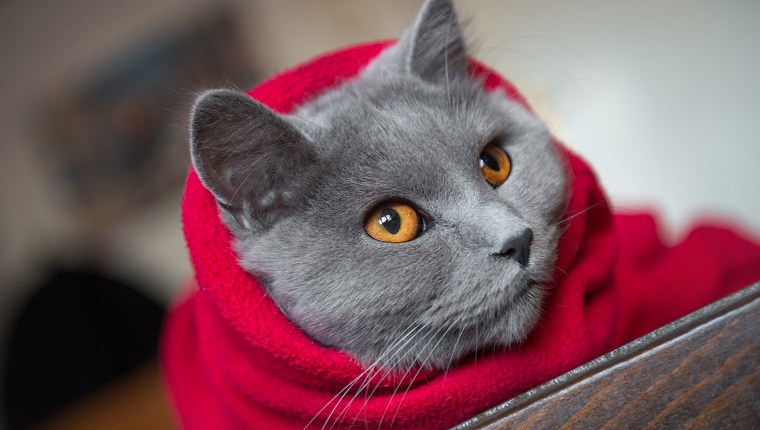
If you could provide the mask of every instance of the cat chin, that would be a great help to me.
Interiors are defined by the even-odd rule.
[[[506,303],[492,308],[490,317],[486,318],[482,316],[478,324],[464,326],[440,325],[416,330],[412,327],[392,339],[387,339],[380,345],[375,343],[370,350],[350,347],[339,347],[354,356],[361,365],[368,367],[379,366],[387,370],[407,372],[411,369],[441,370],[445,371],[463,361],[510,349],[526,339],[539,320],[544,294],[544,287],[533,282]]]
[[[304,315],[277,304],[285,316],[300,327],[309,327],[304,332],[319,345],[347,352],[366,368],[378,366],[388,370],[406,371],[415,368],[446,370],[460,361],[474,355],[483,356],[483,352],[491,353],[508,349],[525,340],[539,320],[545,290],[541,285],[531,281],[503,303],[496,303],[488,309],[484,309],[472,320],[460,326],[442,323],[413,327],[393,332],[399,334],[382,339],[378,336],[363,336],[359,333],[336,333],[335,328],[315,321],[303,321]],[[365,345],[366,339],[374,339],[371,345]]]
[[[508,304],[502,306],[494,312],[496,316],[476,327],[470,344],[469,353],[482,350],[494,352],[511,348],[525,340],[538,323],[541,313],[541,308],[544,298],[544,287],[534,282],[530,282],[511,299]]]
[[[535,327],[539,319],[545,294],[544,289],[541,285],[531,281],[523,290],[518,293],[512,301],[508,311],[504,313],[491,330],[492,340],[493,344],[504,347],[510,347],[517,343],[524,341]]]

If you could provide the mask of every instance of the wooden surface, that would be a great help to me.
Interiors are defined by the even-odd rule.
[[[456,427],[460,430],[480,428],[499,429],[760,429],[760,282],[706,307],[517,397]]]
[[[158,363],[153,361],[76,403],[66,408],[33,428],[35,429],[56,430],[130,430],[134,429],[147,430],[172,430],[177,427],[172,414]]]

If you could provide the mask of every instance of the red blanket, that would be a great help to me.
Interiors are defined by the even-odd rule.
[[[166,322],[161,355],[171,395],[182,426],[189,429],[273,428],[322,428],[329,416],[327,427],[414,428],[444,428],[458,423],[760,278],[760,248],[726,228],[698,227],[679,245],[667,248],[659,238],[651,215],[613,216],[602,191],[587,163],[557,144],[566,156],[571,176],[572,194],[566,216],[567,229],[560,242],[554,281],[540,324],[526,342],[508,351],[473,355],[445,374],[429,371],[395,375],[368,375],[346,354],[317,345],[286,319],[253,276],[240,269],[230,242],[230,232],[221,224],[214,199],[191,170],[182,205],[184,231],[198,286],[175,307]],[[354,76],[388,44],[378,43],[353,47],[332,53],[278,75],[253,89],[249,94],[278,112],[287,112],[317,94]],[[515,101],[526,103],[511,84],[474,62],[471,73],[485,77],[486,89],[503,88]],[[371,397],[341,390],[365,374],[374,392]]]

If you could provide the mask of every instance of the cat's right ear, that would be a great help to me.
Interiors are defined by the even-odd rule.
[[[196,100],[191,117],[190,151],[193,165],[202,182],[214,195],[222,207],[233,215],[242,228],[251,228],[252,222],[266,228],[293,208],[302,200],[313,177],[317,158],[306,137],[284,118],[245,94],[230,90],[213,90],[204,93]]]

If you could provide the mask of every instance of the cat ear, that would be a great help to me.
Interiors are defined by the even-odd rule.
[[[415,24],[407,31],[399,42],[405,53],[406,64],[407,70],[430,82],[445,82],[457,76],[467,76],[467,50],[462,30],[451,0],[427,0],[423,5],[417,17]]]
[[[223,208],[232,214],[242,227],[250,227],[251,220],[267,227],[299,202],[311,180],[317,158],[306,137],[284,118],[245,94],[229,90],[214,90],[202,94],[194,104],[191,120],[190,150],[193,165],[203,183],[215,196]]]

